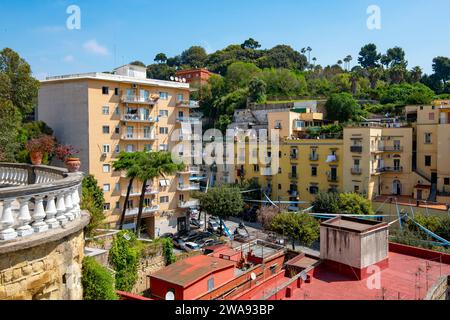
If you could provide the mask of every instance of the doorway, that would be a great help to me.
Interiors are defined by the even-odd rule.
[[[393,183],[393,190],[392,190],[394,195],[399,195],[397,196],[401,195],[401,182],[398,180],[394,180]]]

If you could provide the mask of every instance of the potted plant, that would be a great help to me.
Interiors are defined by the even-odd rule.
[[[63,162],[64,162],[69,172],[78,172],[81,166],[81,162],[79,158],[74,155],[79,154],[79,150],[75,149],[73,146],[69,145],[59,145],[55,148],[54,152],[56,157]]]
[[[37,138],[31,140],[27,142],[25,148],[30,154],[30,158],[33,165],[41,165],[43,160],[44,154],[48,154],[53,152],[55,145],[55,140],[52,136],[44,135]]]

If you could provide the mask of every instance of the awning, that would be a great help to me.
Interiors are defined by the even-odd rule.
[[[328,163],[332,162],[336,162],[337,160],[337,159],[336,155],[328,155],[326,162]]]
[[[170,181],[166,179],[162,179],[161,181],[160,179],[160,186],[162,187],[166,187],[170,185]]]

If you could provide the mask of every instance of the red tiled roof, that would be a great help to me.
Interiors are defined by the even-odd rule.
[[[151,278],[155,278],[184,287],[187,287],[193,283],[215,272],[230,268],[234,268],[235,263],[223,259],[202,255],[197,255],[199,256],[190,257],[175,263],[151,275]]]

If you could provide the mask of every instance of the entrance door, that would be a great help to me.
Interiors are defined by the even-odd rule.
[[[401,195],[401,182],[397,180],[396,180],[394,181],[393,182],[393,194],[396,195]]]
[[[417,200],[422,200],[423,195],[423,191],[419,189],[417,191]]]
[[[437,184],[437,180],[438,180],[437,174],[436,172],[432,172],[431,175],[431,183],[433,184]]]
[[[187,231],[187,218],[185,217],[181,217],[177,219],[177,226],[178,232],[182,232]]]

